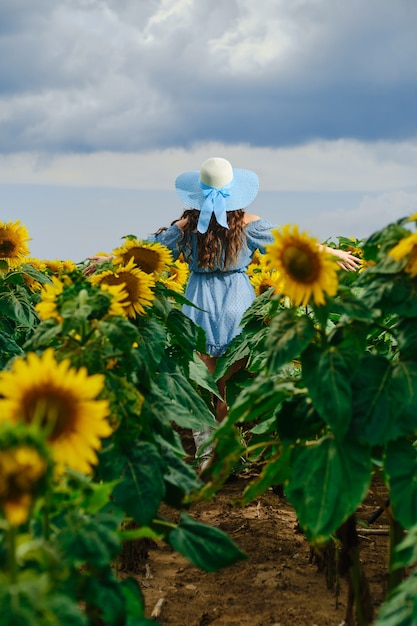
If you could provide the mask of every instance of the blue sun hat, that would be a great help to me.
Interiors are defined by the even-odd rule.
[[[257,174],[247,169],[233,168],[229,161],[220,157],[212,157],[203,162],[199,171],[186,172],[178,176],[175,182],[176,190],[181,200],[190,208],[200,210],[200,214],[197,229],[201,233],[206,233],[213,213],[218,223],[225,228],[228,228],[226,212],[244,209],[255,199],[259,188],[259,180]]]

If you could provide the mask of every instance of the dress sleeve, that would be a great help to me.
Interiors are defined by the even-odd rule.
[[[164,245],[169,248],[172,252],[175,260],[177,259],[181,251],[179,244],[182,238],[182,232],[175,224],[160,233],[148,235],[147,241],[152,242],[156,242]]]
[[[273,243],[274,239],[271,230],[278,227],[268,221],[263,219],[260,219],[253,222],[250,222],[246,228],[247,245],[252,252],[259,249],[261,253],[265,253],[265,247],[269,244]]]

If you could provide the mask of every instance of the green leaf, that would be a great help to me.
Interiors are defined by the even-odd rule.
[[[372,281],[367,287],[363,295],[365,304],[371,309],[380,308],[385,314],[390,313],[395,313],[401,316],[408,317],[417,317],[417,279],[411,279],[409,274],[399,273],[390,274],[372,275]],[[398,271],[398,267],[393,270]]]
[[[277,411],[276,420],[277,430],[281,441],[285,443],[294,443],[298,440],[302,440],[313,439],[320,435],[325,427],[325,423],[320,417],[306,394],[300,393],[293,396],[283,402],[281,408]]]
[[[144,610],[144,598],[138,581],[131,577],[129,577],[122,580],[121,585],[122,592],[126,601],[127,613],[129,617],[143,620],[145,611]]]
[[[167,467],[164,477],[166,484],[166,501],[173,506],[180,507],[184,497],[184,494],[189,493],[197,489],[199,485],[199,481],[197,480],[195,471],[186,463],[182,459],[177,457],[166,445],[163,449],[163,457]],[[177,500],[173,501],[176,495]]]
[[[140,525],[148,527],[156,514],[165,492],[160,456],[156,447],[146,442],[138,442],[126,458],[121,482],[114,488],[113,495],[115,503],[122,507],[126,513],[132,517]]]
[[[90,624],[102,624],[107,626],[120,625],[124,624],[126,614],[125,599],[122,589],[115,576],[110,570],[97,577],[85,577],[83,584],[83,599],[86,602]]]
[[[42,284],[52,284],[51,278],[45,273],[37,269],[30,264],[22,263],[20,267],[22,271],[20,272],[30,277],[38,282]]]
[[[355,296],[355,288],[351,289],[340,287],[339,289],[338,296],[332,301],[332,314],[348,316],[351,323],[354,320],[365,322],[370,322],[372,319],[372,310],[366,306],[362,298],[362,294],[359,298]]]
[[[193,359],[189,364],[189,375],[190,379],[200,387],[207,390],[215,395],[220,398],[220,395],[216,384],[214,378],[210,373],[207,367],[199,357],[194,353]]]
[[[87,516],[73,510],[68,516],[68,525],[63,527],[56,536],[57,545],[61,553],[63,561],[77,564],[88,564],[100,568],[108,566],[120,551],[120,542],[116,533],[118,522],[112,515],[103,513],[92,516]]]
[[[417,428],[417,364],[413,362],[404,362],[400,361],[391,363],[383,357],[367,355],[363,359],[353,382],[353,408],[352,433],[362,440],[373,445],[385,445],[390,441],[411,433]]]
[[[417,525],[415,525],[409,529],[405,537],[395,548],[394,565],[395,569],[411,566],[417,563]]]
[[[394,516],[406,530],[417,524],[417,450],[407,439],[403,438],[392,442],[387,447],[384,466],[388,478],[390,489],[390,497]]]
[[[353,514],[366,495],[370,482],[372,465],[370,448],[348,440],[338,442],[332,438],[328,437],[306,446],[295,448],[292,456],[290,481],[286,489],[286,494],[296,510],[299,521],[309,541],[316,544],[327,542],[331,536],[349,516]]]
[[[22,349],[14,340],[11,336],[5,333],[0,330],[0,353],[9,353],[14,355],[23,353]]]
[[[415,626],[417,623],[417,570],[414,570],[408,578],[395,589],[395,593],[382,605],[376,620],[373,626]]]
[[[15,292],[9,292],[0,294],[0,310],[2,315],[11,319],[20,325],[27,326],[31,326],[35,324],[38,319],[34,312],[33,306],[29,301],[26,293],[23,289]],[[20,296],[18,298],[16,294]]]
[[[402,360],[415,360],[417,352],[417,318],[406,318],[400,320],[396,328],[396,337]]]
[[[335,347],[331,347],[323,352],[313,345],[304,352],[302,359],[302,378],[307,387],[314,406],[322,419],[332,430],[335,436],[340,439],[344,437],[349,427],[352,413],[352,393],[350,380],[351,371],[342,353]]]
[[[274,413],[284,399],[292,392],[293,388],[291,384],[279,383],[270,378],[265,378],[260,376],[254,379],[253,384],[243,390],[234,403],[230,408],[229,415],[227,422],[232,423],[248,421],[252,421],[259,418],[264,419],[269,419]]]
[[[194,322],[179,310],[173,309],[169,314],[167,320],[167,328],[170,334],[170,338],[171,342],[181,347],[187,356],[190,361],[193,357],[194,350],[205,351],[205,335],[201,328],[197,326]]]
[[[174,421],[180,425],[178,419],[188,416],[188,420],[199,420],[201,426],[196,426],[184,425],[184,427],[198,428],[204,425],[213,426],[214,417],[207,405],[188,380],[180,371],[169,373],[162,372],[155,380],[159,391],[159,395],[166,399],[166,410],[170,420]]]
[[[248,486],[244,491],[241,500],[241,504],[245,505],[262,495],[272,486],[283,485],[288,481],[290,474],[290,465],[291,449],[286,447],[283,451],[268,461],[258,477],[253,481]]]
[[[267,366],[269,371],[276,373],[280,367],[299,357],[312,340],[314,338],[315,332],[313,321],[307,316],[297,317],[295,308],[281,310],[272,320],[267,340]]]
[[[182,513],[180,519],[180,524],[168,534],[168,540],[171,546],[178,552],[188,559],[193,564],[207,572],[215,572],[247,557],[225,533],[218,529],[196,521],[188,515]]]

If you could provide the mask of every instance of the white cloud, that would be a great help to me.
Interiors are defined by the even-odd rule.
[[[340,140],[332,142],[321,141],[297,147],[271,149],[267,148],[253,148],[247,145],[199,144],[187,150],[181,148],[149,151],[141,153],[98,152],[93,154],[77,154],[51,155],[47,153],[24,153],[0,156],[0,183],[40,184],[162,190],[172,189],[174,179],[182,171],[199,169],[200,164],[210,156],[225,156],[236,166],[251,169],[258,173],[263,191],[315,191],[326,192],[339,191],[381,193],[416,188],[417,154],[417,142],[388,142],[362,143],[354,141]]]

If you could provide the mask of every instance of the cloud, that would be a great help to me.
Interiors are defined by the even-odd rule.
[[[299,145],[319,139],[402,140],[417,137],[416,99],[417,43],[415,36],[417,5],[409,0],[377,0],[341,2],[330,0],[277,0],[233,0],[204,3],[188,0],[162,0],[153,3],[128,0],[18,0],[0,8],[0,149],[4,154],[23,151],[66,152],[142,152],[154,149],[189,148],[201,142],[242,143],[257,147],[273,147]]]
[[[380,193],[402,190],[416,190],[417,152],[417,142],[383,142],[365,143],[349,140],[311,142],[305,145],[286,148],[255,148],[243,143],[228,145],[212,142],[199,144],[190,149],[176,148],[135,153],[101,151],[91,154],[60,154],[17,153],[12,155],[0,155],[0,183],[29,184],[152,190],[171,190],[176,176],[183,171],[199,169],[201,163],[210,156],[222,156],[229,159],[234,166],[252,169],[258,173],[262,191],[345,192]]]

